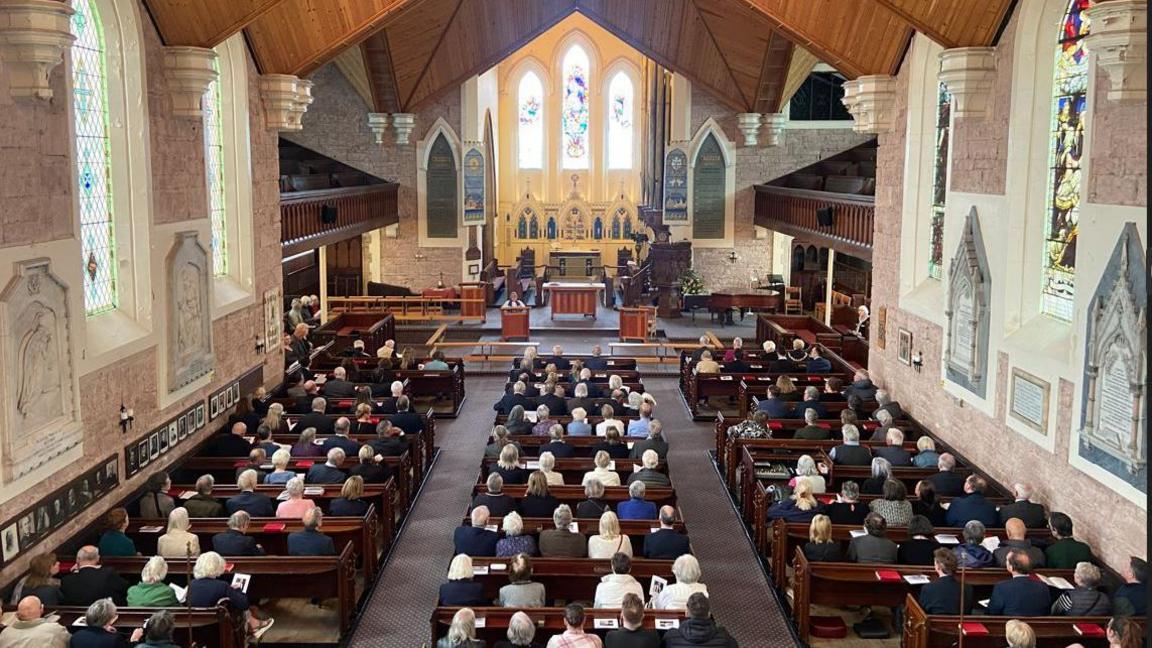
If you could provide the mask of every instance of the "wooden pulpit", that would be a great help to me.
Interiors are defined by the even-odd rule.
[[[501,313],[501,337],[502,341],[528,341],[529,337],[529,318],[530,308],[526,307],[504,307],[500,309]]]
[[[486,286],[483,282],[461,284],[461,299],[460,308],[462,320],[484,322],[486,318],[487,302],[487,295]]]
[[[621,341],[628,341],[647,342],[650,338],[650,334],[654,323],[655,311],[654,307],[622,307],[619,312],[620,322],[620,331],[619,336]]]

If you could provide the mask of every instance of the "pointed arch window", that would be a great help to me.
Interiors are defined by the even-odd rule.
[[[539,239],[539,221],[537,216],[534,212],[530,217],[529,226],[529,233],[528,238],[533,239]]]
[[[84,298],[86,314],[90,316],[113,310],[118,306],[115,239],[113,219],[105,39],[98,10],[93,0],[72,0],[71,30],[76,39],[72,45],[73,114],[75,126],[75,162],[80,220],[80,232],[84,269]]]
[[[202,101],[204,118],[205,158],[211,229],[211,247],[214,276],[227,276],[229,271],[228,260],[227,231],[228,227],[225,191],[224,166],[224,134],[221,89],[220,66],[218,59],[212,62],[218,77],[208,85]]]
[[[544,95],[542,82],[535,72],[529,71],[521,78],[518,88],[518,134],[517,139],[519,168],[530,169],[538,169],[543,167],[543,99]]]
[[[562,64],[562,71],[564,82],[561,125],[562,133],[562,165],[564,169],[587,169],[589,165],[589,59],[584,49],[578,45],[573,45],[564,56]]]
[[[621,71],[615,74],[609,85],[608,127],[607,140],[609,169],[633,169],[633,138],[634,92],[632,80],[625,72]]]
[[[630,214],[622,210],[623,216],[623,238],[630,239],[633,235],[633,227],[632,218]]]
[[[930,231],[929,277],[940,281],[942,273],[943,235],[949,155],[952,96],[944,84],[940,83],[938,87],[936,113],[934,161]]]
[[[1087,108],[1088,54],[1084,40],[1089,32],[1089,19],[1083,12],[1092,5],[1090,0],[1068,0],[1058,36],[1055,59],[1049,144],[1049,176],[1047,185],[1041,309],[1043,313],[1067,321],[1072,320],[1079,205],[1081,194],[1081,164]]]
[[[518,221],[517,230],[517,237],[523,239],[528,237],[527,211],[526,213],[521,214]]]

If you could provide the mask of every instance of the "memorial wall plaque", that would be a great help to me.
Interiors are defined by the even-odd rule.
[[[944,349],[945,372],[948,380],[983,398],[986,392],[988,330],[989,326],[989,297],[991,289],[989,270],[980,230],[978,215],[973,206],[965,220],[961,240],[951,261],[945,314],[948,320],[948,338]]]
[[[458,233],[458,177],[456,165],[451,147],[444,134],[440,132],[432,145],[428,158],[426,176],[426,217],[428,238],[456,238]]]
[[[477,148],[473,147],[466,152],[464,158],[463,182],[464,186],[464,207],[463,220],[466,225],[484,224],[485,216],[485,173],[484,156]]]
[[[1031,374],[1015,368],[1012,370],[1010,415],[1017,420],[1022,422],[1032,429],[1043,434],[1047,434],[1047,417],[1049,405],[1050,384]]]
[[[697,154],[694,169],[692,193],[693,220],[693,238],[698,239],[723,239],[725,235],[726,177],[727,170],[722,149],[714,134],[710,133],[704,140]]]
[[[687,196],[687,173],[688,167],[686,154],[681,148],[674,148],[667,153],[665,164],[663,219],[664,223],[675,222],[684,222],[688,221],[687,210],[688,205]]]
[[[1114,351],[1107,356],[1105,363],[1101,368],[1099,379],[1099,389],[1098,422],[1096,436],[1114,440],[1119,447],[1123,447],[1133,432],[1133,402],[1130,384],[1130,366],[1122,352]]]

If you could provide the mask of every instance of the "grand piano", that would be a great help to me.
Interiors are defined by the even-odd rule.
[[[764,311],[775,312],[781,304],[781,293],[776,290],[770,290],[750,291],[745,290],[741,291],[723,291],[711,293],[708,297],[708,309],[712,315],[719,315],[721,324],[733,324],[733,310],[738,309],[742,320],[747,312]]]

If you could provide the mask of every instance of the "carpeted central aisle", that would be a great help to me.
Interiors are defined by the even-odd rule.
[[[466,405],[456,420],[438,420],[437,432],[440,455],[409,517],[404,531],[348,644],[353,648],[377,648],[381,646],[418,647],[429,641],[429,619],[452,556],[452,533],[465,513],[494,414],[490,405],[498,399],[505,381],[502,377],[468,377]],[[645,388],[658,400],[657,417],[662,420],[669,445],[670,472],[694,549],[701,563],[704,583],[708,585],[716,619],[734,635],[742,648],[791,646],[795,644],[786,619],[774,599],[739,520],[707,453],[712,447],[712,425],[692,422],[680,399],[676,379],[644,377]],[[537,637],[537,641],[546,642],[548,637]]]

